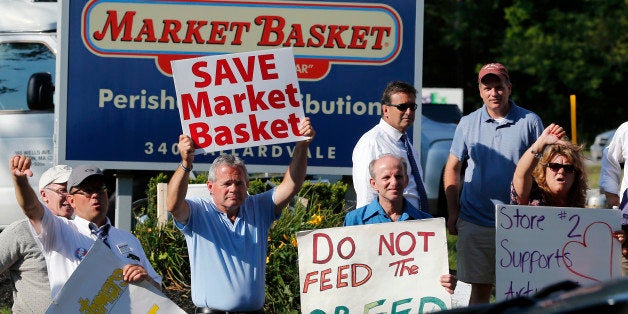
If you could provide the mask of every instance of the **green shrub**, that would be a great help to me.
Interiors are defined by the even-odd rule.
[[[335,208],[344,208],[344,193],[346,193],[347,185],[340,182],[335,184],[306,182],[298,194],[299,198],[309,196],[307,204],[298,200],[294,203],[294,207],[286,207],[283,211],[281,217],[274,224],[269,233],[269,243],[266,270],[266,312],[271,313],[300,313],[300,298],[297,243],[296,236],[297,231],[336,227],[341,226],[344,218],[344,212]],[[334,193],[338,194],[342,193],[342,198],[338,198],[338,204],[332,204],[332,197]]]
[[[292,204],[284,209],[280,218],[274,224],[270,230],[266,274],[266,313],[300,313],[298,258],[296,235],[297,231],[341,226],[344,216],[344,197],[348,186],[340,181],[334,184],[326,183],[313,183],[306,181]],[[161,174],[150,180],[147,190],[148,199],[144,211],[147,217],[143,222],[136,225],[134,233],[139,239],[156,271],[162,275],[164,293],[183,309],[189,312],[194,310],[190,293],[190,272],[187,248],[183,234],[174,226],[171,218],[164,227],[157,227],[157,184],[169,181],[167,175]],[[251,195],[263,192],[280,183],[280,179],[272,179],[266,182],[257,179],[249,182],[249,191]],[[204,183],[208,177],[202,175],[189,183]]]

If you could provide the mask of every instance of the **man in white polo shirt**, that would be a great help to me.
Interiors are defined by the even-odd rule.
[[[16,197],[25,214],[29,219],[36,236],[36,240],[40,243],[46,260],[53,299],[78,266],[95,241],[100,238],[109,246],[114,254],[120,258],[125,282],[139,282],[146,279],[160,289],[161,278],[152,268],[138,239],[130,233],[113,227],[106,215],[108,208],[108,198],[104,175],[100,169],[92,166],[82,165],[73,168],[67,183],[67,201],[75,209],[75,218],[72,220],[54,215],[39,202],[34,192],[28,183],[27,176],[33,176],[30,169],[31,159],[25,156],[14,156],[10,162],[10,170],[14,178]]]

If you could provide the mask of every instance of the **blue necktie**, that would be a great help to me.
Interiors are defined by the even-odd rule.
[[[94,234],[100,239],[110,248],[110,244],[108,242],[108,232],[111,225],[107,224],[103,226],[100,228],[98,228],[94,225],[90,224],[91,233]]]
[[[425,212],[430,213],[426,191],[424,187],[423,182],[420,175],[419,170],[412,152],[412,147],[408,139],[406,134],[404,133],[400,139],[404,145],[409,163],[410,163],[411,171],[415,181],[419,198],[419,209]]]

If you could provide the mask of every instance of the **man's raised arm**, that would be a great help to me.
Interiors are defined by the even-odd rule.
[[[179,138],[178,146],[182,159],[181,163],[173,175],[168,185],[166,202],[167,210],[171,213],[175,220],[182,224],[186,224],[189,217],[190,208],[185,199],[187,192],[189,181],[189,172],[192,170],[195,150],[193,141],[189,136],[182,134]]]
[[[22,155],[18,156],[12,156],[9,162],[9,170],[13,177],[16,197],[18,204],[22,209],[24,213],[29,219],[37,234],[41,233],[41,223],[44,213],[44,207],[38,198],[35,192],[28,182],[28,177],[34,175],[30,169],[31,163],[31,158]]]
[[[281,211],[299,191],[305,178],[307,169],[307,163],[308,147],[315,135],[315,131],[311,125],[309,118],[305,118],[300,122],[299,133],[310,138],[296,143],[291,162],[281,183],[277,188],[274,195],[275,209],[275,213],[279,214]]]

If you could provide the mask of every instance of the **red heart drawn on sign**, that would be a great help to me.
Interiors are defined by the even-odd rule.
[[[570,241],[564,244],[562,252],[563,258],[563,262],[569,271],[581,277],[589,279],[598,282],[613,278],[613,265],[614,261],[613,254],[614,247],[612,229],[607,223],[601,222],[595,222],[587,226],[582,237],[582,242],[578,241]]]

